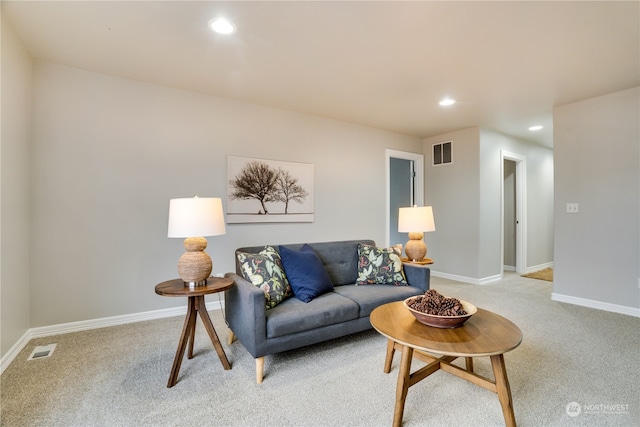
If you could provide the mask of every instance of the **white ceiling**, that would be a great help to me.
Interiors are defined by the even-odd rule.
[[[640,85],[640,2],[439,2],[425,1],[403,2],[326,1],[322,2],[104,1],[2,1],[2,11],[32,56],[36,59],[139,80],[347,121],[420,137],[426,137],[477,125],[552,147],[552,108],[556,106]],[[215,35],[206,27],[209,19],[219,16],[229,17],[238,28],[232,36]],[[437,102],[446,95],[459,100],[453,107],[443,108]],[[536,134],[527,130],[530,125],[542,124],[546,127]]]

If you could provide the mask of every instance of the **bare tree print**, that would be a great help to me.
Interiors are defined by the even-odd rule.
[[[278,192],[277,196],[278,200],[285,203],[285,214],[287,214],[290,200],[298,203],[302,203],[308,194],[304,188],[298,184],[298,179],[292,176],[288,171],[278,168],[277,178],[276,182]]]
[[[243,200],[255,199],[261,203],[263,214],[269,214],[265,202],[278,201],[276,189],[277,177],[277,172],[264,163],[257,161],[253,161],[246,164],[237,176],[229,181],[234,190],[230,196],[233,199],[245,199]]]
[[[255,199],[260,202],[262,209],[259,213],[269,214],[266,204],[268,202],[284,202],[284,213],[287,214],[290,202],[303,203],[308,193],[302,186],[298,184],[298,179],[293,176],[287,171],[281,168],[275,169],[263,162],[257,161],[251,161],[245,165],[242,169],[229,183],[233,190],[229,197],[232,199],[242,199],[246,200]]]

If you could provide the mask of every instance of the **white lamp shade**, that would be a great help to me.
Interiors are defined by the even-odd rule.
[[[398,232],[426,232],[435,231],[435,224],[433,214],[432,206],[427,206],[419,207],[415,206],[413,207],[405,207],[399,208],[398,227]]]
[[[226,233],[221,198],[203,198],[196,197],[192,198],[170,199],[168,227],[168,237],[173,238],[202,237],[218,235]]]

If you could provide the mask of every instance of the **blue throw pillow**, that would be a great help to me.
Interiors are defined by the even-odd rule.
[[[323,294],[333,290],[333,285],[329,276],[321,260],[317,254],[309,245],[305,244],[299,252],[279,245],[279,252],[286,275],[295,297],[306,303]]]

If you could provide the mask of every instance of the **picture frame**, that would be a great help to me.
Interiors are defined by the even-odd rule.
[[[314,164],[233,156],[227,156],[227,203],[226,216],[228,224],[241,223],[267,223],[314,222]]]

